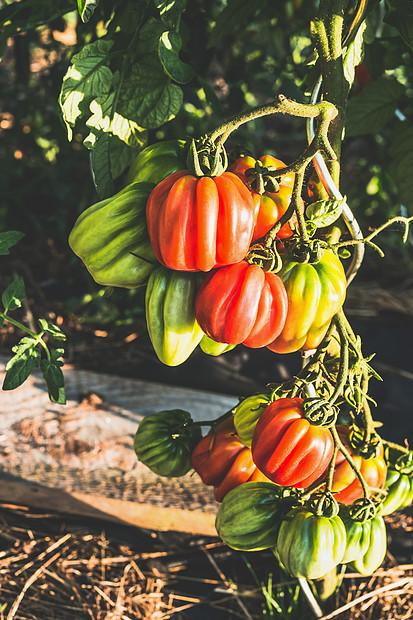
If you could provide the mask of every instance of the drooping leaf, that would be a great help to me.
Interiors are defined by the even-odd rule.
[[[138,146],[143,144],[140,135],[143,130],[138,124],[130,119],[123,116],[116,112],[115,106],[116,100],[114,91],[112,93],[103,95],[93,100],[90,104],[90,110],[92,114],[86,122],[86,126],[94,130],[94,134],[105,133],[110,133],[116,136],[130,146]]]
[[[174,118],[181,107],[183,99],[181,88],[173,84],[165,73],[159,60],[151,56],[144,57],[145,62],[136,63],[128,79],[124,83],[119,109],[120,113],[126,116],[134,118],[140,126],[148,129],[155,128]]]
[[[49,322],[42,318],[39,319],[39,324],[42,330],[46,333],[52,336],[54,340],[62,341],[66,341],[66,335],[61,331],[59,327]]]
[[[37,350],[36,345],[37,341],[33,338],[29,337],[25,337],[20,340],[20,342],[11,349],[15,354],[8,362],[6,365],[6,373],[2,388],[4,390],[13,390],[22,384],[36,367],[40,365],[40,352]]]
[[[347,136],[352,136],[378,132],[389,122],[398,106],[398,103],[403,96],[405,91],[404,87],[395,79],[382,77],[365,86],[361,92],[350,99],[347,110],[346,132]]]
[[[344,198],[341,200],[334,200],[318,201],[308,205],[306,211],[306,218],[314,225],[318,228],[329,226],[335,222],[341,215],[346,199]]]
[[[24,283],[23,279],[19,277],[10,284],[4,291],[2,295],[2,302],[5,312],[21,307],[23,298],[25,297]]]
[[[101,200],[110,196],[114,193],[114,183],[111,166],[110,151],[110,146],[111,136],[107,133],[102,133],[98,136],[91,132],[88,137],[84,140],[84,145],[91,150],[91,163],[93,179],[96,189]]]
[[[158,52],[159,58],[165,71],[170,78],[179,83],[183,84],[188,82],[192,79],[193,72],[191,67],[179,58],[179,52],[182,46],[182,39],[180,35],[172,31],[164,31],[159,40]]]
[[[0,233],[0,255],[5,255],[9,254],[9,249],[16,244],[26,235],[19,231],[6,231]]]
[[[99,0],[77,0],[79,14],[83,22],[86,23],[89,21],[99,3]]]
[[[129,146],[115,136],[112,135],[110,141],[110,162],[112,174],[114,179],[120,176],[125,169],[129,166],[138,154],[141,149],[147,144],[147,131],[140,133],[140,143],[136,146]]]
[[[353,83],[355,74],[355,67],[359,65],[362,61],[364,56],[364,36],[367,26],[367,22],[363,22],[357,32],[356,36],[349,46],[344,56],[343,66],[344,76],[350,87]]]
[[[186,9],[187,0],[154,0],[154,4],[159,10],[160,16],[162,21],[172,28],[178,30],[182,12]]]
[[[413,205],[413,128],[408,121],[400,122],[399,127],[392,133],[389,152],[389,172],[397,187],[400,202],[406,206],[412,215]]]
[[[66,400],[64,386],[64,376],[61,367],[63,362],[55,360],[51,360],[43,359],[40,365],[40,367],[48,388],[49,397],[52,402],[59,404],[65,404]]]
[[[82,107],[86,107],[93,99],[109,93],[112,86],[113,76],[109,66],[109,52],[113,45],[113,41],[99,40],[93,43],[85,45],[79,53],[73,56],[71,65],[64,76],[59,101],[68,133],[69,141],[72,137],[72,129],[75,125],[76,121],[82,114]]]

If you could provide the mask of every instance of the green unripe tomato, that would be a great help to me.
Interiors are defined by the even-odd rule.
[[[390,514],[395,511],[407,507],[413,500],[413,476],[401,472],[394,468],[389,467],[384,488],[388,491],[381,505],[379,514],[382,516]]]
[[[310,579],[316,579],[325,575],[341,562],[346,548],[346,534],[344,524],[339,516],[331,517],[319,516],[303,507],[293,509],[285,516],[280,528],[277,541],[277,550],[281,563],[292,576]]]
[[[171,140],[169,141],[157,142],[143,149],[131,164],[127,177],[127,183],[138,182],[149,182],[155,185],[163,180],[172,173],[186,168],[186,162],[184,153],[185,141],[179,140]]]
[[[368,543],[367,550],[350,563],[350,567],[361,574],[367,576],[372,574],[382,563],[385,557],[387,549],[387,540],[385,523],[381,516],[376,516],[365,524],[368,529]]]
[[[143,284],[158,264],[152,249],[148,234],[145,215],[146,203],[153,186],[148,183],[132,183],[110,198],[99,202],[85,210],[77,219],[69,237],[69,244],[72,250],[83,262],[95,281],[101,285],[134,288]]]
[[[251,447],[252,439],[255,427],[260,417],[267,406],[268,406],[270,398],[268,394],[260,394],[250,396],[241,401],[234,409],[234,425],[239,438],[247,447]]]
[[[199,277],[197,273],[180,272],[171,270],[164,267],[158,267],[151,275],[148,282],[145,299],[147,328],[153,347],[160,361],[169,366],[176,366],[183,363],[189,357],[204,335],[195,318],[195,300],[199,285]]]
[[[258,482],[246,482],[231,490],[224,498],[218,512],[215,524],[218,534],[227,545],[236,550],[251,551],[257,551],[275,546],[282,513],[282,500],[280,494],[281,487],[272,483]]]
[[[143,463],[156,474],[168,477],[179,477],[187,473],[191,468],[191,455],[192,451],[201,438],[202,434],[199,426],[191,426],[192,419],[190,414],[184,410],[176,409],[159,412],[145,417],[140,424],[134,438],[134,449],[139,461]]]

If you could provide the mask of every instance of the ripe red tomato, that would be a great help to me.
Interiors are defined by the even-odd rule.
[[[259,471],[252,461],[251,450],[242,443],[235,433],[233,419],[229,418],[220,424],[216,429],[214,437],[211,432],[202,438],[195,448],[192,454],[192,466],[205,484],[214,486],[214,496],[217,502],[221,502],[227,493],[234,488],[248,481],[261,481],[268,482],[267,478]]]
[[[383,445],[381,443],[378,448],[376,456],[368,459],[362,457],[356,454],[349,441],[350,427],[339,425],[337,428],[340,437],[344,445],[350,453],[354,460],[369,488],[373,491],[382,487],[386,479],[387,467],[384,457]],[[352,504],[355,500],[364,497],[362,487],[355,473],[341,452],[338,452],[336,460],[334,473],[333,477],[332,488],[336,500],[344,504]]]
[[[271,480],[280,485],[301,488],[307,488],[321,476],[325,473],[333,455],[334,447],[332,436],[329,430],[323,427],[312,425],[303,417],[302,398],[282,398],[273,402],[266,408],[258,421],[254,431],[252,442],[252,451],[253,459],[258,468]]]
[[[292,173],[281,178],[279,185],[279,191],[275,193],[266,192],[261,195],[253,190],[252,193],[256,214],[256,221],[254,229],[252,242],[264,236],[269,231],[285,212],[289,205],[291,198],[295,175],[296,174]],[[253,157],[249,156],[239,157],[230,167],[229,170],[237,174],[246,185],[247,179],[244,172],[248,169],[255,167],[256,161]],[[283,168],[287,165],[280,160],[270,155],[264,155],[259,160],[264,166],[269,167]],[[292,230],[288,222],[277,232],[277,238],[282,239],[289,238],[292,234]],[[296,222],[295,214],[292,221]]]
[[[174,270],[193,271],[208,271],[215,267],[231,264],[242,260],[247,253],[251,241],[254,224],[254,204],[251,193],[238,176],[230,172],[214,177],[197,177],[184,170],[173,173],[156,186],[149,196],[146,213],[149,235],[155,255],[162,264]]]
[[[255,348],[264,346],[274,340],[282,330],[287,315],[288,305],[287,295],[281,279],[275,274],[267,272],[257,265],[252,265],[245,261],[241,261],[235,264],[220,268],[206,277],[200,288],[195,305],[195,312],[196,318],[202,330],[211,338],[217,341],[235,345],[241,343],[249,347]]]

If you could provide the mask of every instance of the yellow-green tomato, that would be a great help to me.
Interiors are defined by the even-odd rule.
[[[234,425],[239,438],[247,447],[251,447],[252,439],[255,427],[261,415],[269,403],[270,397],[266,394],[256,394],[248,397],[242,400],[234,409]]]
[[[195,299],[199,285],[198,275],[194,273],[178,272],[160,266],[151,275],[148,282],[145,299],[147,328],[153,347],[160,361],[169,366],[176,366],[183,363],[190,355],[203,337],[203,332],[195,319]]]
[[[227,352],[235,348],[236,345],[230,345],[225,343],[221,343],[217,342],[210,338],[205,334],[200,342],[200,347],[204,353],[213,356],[218,356]]]
[[[387,549],[387,540],[385,523],[381,516],[377,516],[365,523],[368,528],[368,545],[366,551],[351,562],[350,566],[359,573],[366,576],[371,575],[382,563],[385,557]]]

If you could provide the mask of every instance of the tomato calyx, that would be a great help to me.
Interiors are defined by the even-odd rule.
[[[320,491],[322,492],[317,492],[311,495],[307,503],[307,508],[313,512],[317,516],[323,516],[328,518],[332,518],[337,516],[339,512],[339,504],[335,499],[331,491]]]
[[[188,150],[187,159],[187,167],[190,173],[198,177],[208,176],[212,177],[219,176],[225,171],[228,165],[228,160],[225,148],[221,145],[217,147],[207,135],[197,140],[192,139]]]
[[[336,406],[331,404],[328,400],[318,397],[308,397],[302,402],[304,417],[313,425],[328,428],[332,427],[337,421],[339,410]]]
[[[245,259],[250,265],[257,265],[262,268],[265,272],[276,273],[282,268],[282,260],[275,246],[275,244],[271,247],[259,243],[251,246]]]
[[[348,508],[348,512],[351,519],[358,522],[364,523],[374,518],[377,514],[379,505],[372,500],[368,498],[359,498]]]
[[[271,175],[272,171],[280,172],[274,167],[267,167],[263,165],[261,161],[257,160],[254,167],[245,169],[245,174],[244,172],[249,188],[261,195],[266,192],[273,193],[277,193],[280,189],[280,185],[276,178]]]
[[[293,237],[285,242],[288,247],[292,259],[303,264],[317,264],[322,258],[324,253],[324,249],[328,247],[327,243],[319,239],[307,240],[305,241],[298,237]]]
[[[413,472],[413,451],[409,451],[409,452],[398,457],[396,461],[393,466],[395,470],[401,474],[410,476]]]
[[[366,459],[372,458],[376,456],[382,440],[376,432],[371,433],[367,441],[366,440],[366,430],[353,425],[349,434],[349,441],[351,446],[358,455]]]

